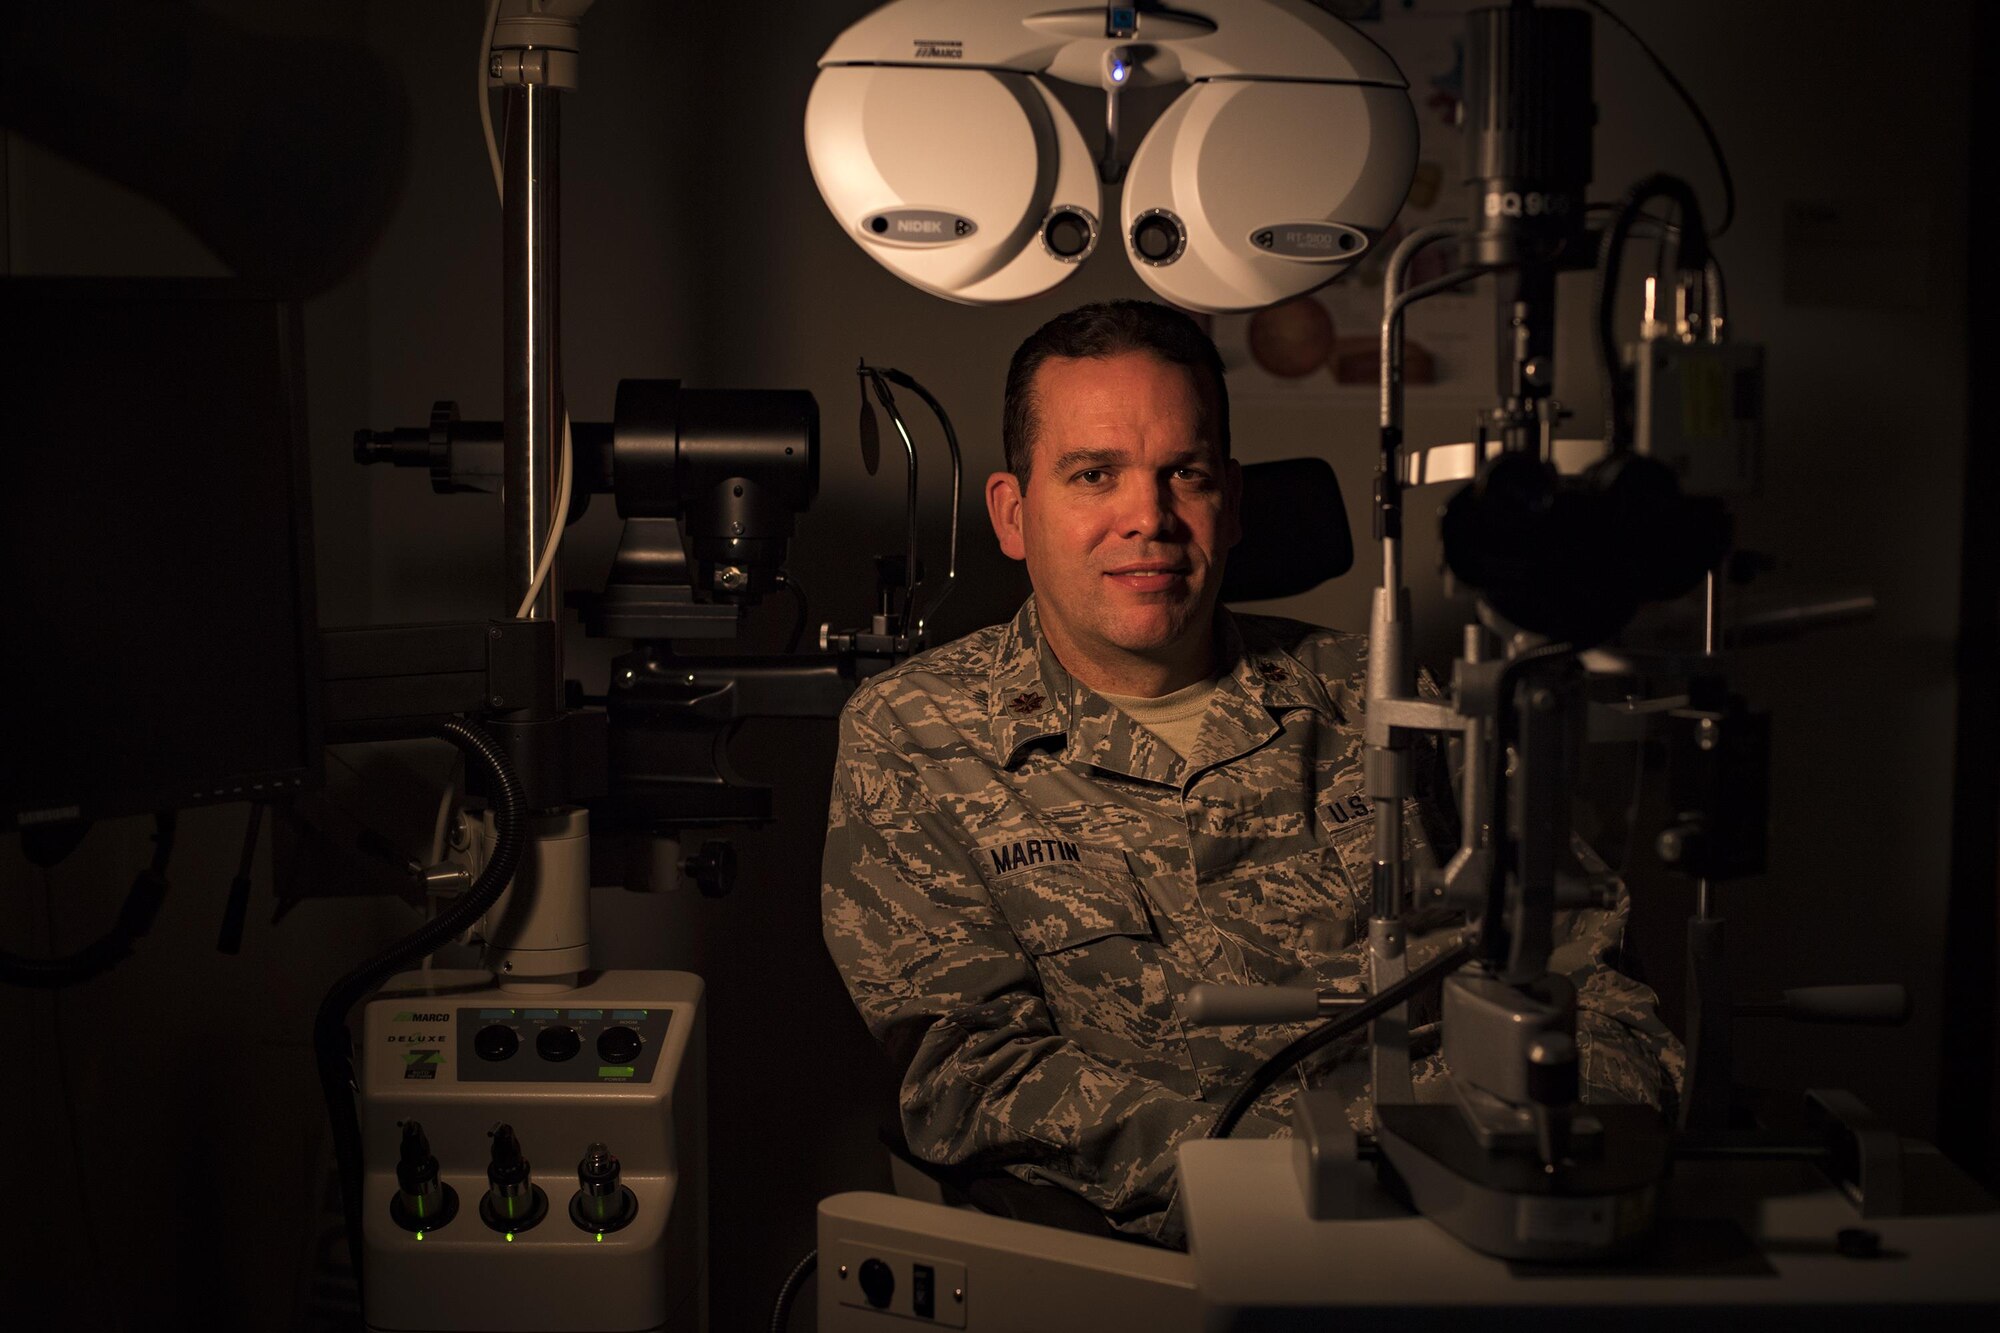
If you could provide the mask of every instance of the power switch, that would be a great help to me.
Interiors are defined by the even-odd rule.
[[[880,1259],[871,1257],[860,1266],[858,1279],[862,1290],[869,1304],[877,1309],[886,1309],[892,1301],[896,1284],[893,1270]]]
[[[972,1294],[968,1281],[968,1265],[939,1255],[904,1252],[853,1239],[826,1237],[819,1258],[820,1277],[839,1305],[849,1310],[883,1313],[919,1323],[922,1328],[968,1330]],[[874,1321],[882,1326],[886,1333],[890,1326],[884,1321]],[[989,1325],[996,1312],[988,1311]]]

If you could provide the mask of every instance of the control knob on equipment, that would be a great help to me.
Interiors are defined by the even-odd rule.
[[[438,1178],[439,1165],[419,1121],[404,1122],[399,1162],[396,1171],[399,1192],[391,1201],[391,1214],[396,1223],[421,1237],[426,1232],[444,1226],[455,1216],[459,1201],[452,1187]]]
[[[503,1123],[492,1132],[492,1154],[488,1170],[489,1188],[481,1200],[480,1213],[486,1224],[509,1238],[538,1224],[547,1213],[547,1199],[543,1191],[532,1182],[529,1163],[511,1126]]]
[[[579,1190],[572,1197],[570,1208],[572,1219],[580,1228],[600,1235],[617,1230],[628,1224],[636,1213],[637,1201],[631,1190],[620,1183],[620,1163],[604,1143],[592,1143],[578,1165]]]
[[[570,1027],[552,1027],[541,1030],[536,1037],[536,1049],[543,1059],[553,1062],[568,1061],[580,1051],[581,1041],[575,1029]]]
[[[482,1059],[496,1062],[506,1060],[515,1054],[519,1045],[519,1038],[514,1029],[503,1024],[491,1024],[481,1029],[474,1037],[474,1050]]]
[[[619,1025],[608,1028],[598,1036],[597,1047],[600,1056],[609,1064],[624,1065],[631,1063],[638,1055],[643,1045],[642,1039],[637,1031],[627,1026]]]

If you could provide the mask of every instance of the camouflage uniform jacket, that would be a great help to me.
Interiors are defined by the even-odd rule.
[[[1187,759],[1064,671],[1042,644],[1032,597],[1015,618],[914,658],[866,683],[844,710],[823,867],[823,931],[833,958],[867,1024],[901,1071],[901,1121],[911,1150],[936,1164],[997,1167],[1082,1194],[1122,1228],[1172,1244],[1181,1239],[1172,1162],[1178,1141],[1207,1131],[1221,1104],[1263,1060],[1305,1029],[1293,1024],[1204,1029],[1182,1022],[1177,1002],[1197,982],[1288,984],[1363,991],[1373,823],[1360,778],[1366,640],[1286,620],[1219,614],[1222,677],[1194,751]],[[1581,984],[1579,1031],[1586,1097],[1658,1100],[1678,1080],[1679,1048],[1654,1014],[1652,993],[1600,963],[1625,923],[1618,910],[1569,914],[1552,967]],[[1237,1134],[1282,1134],[1300,1079],[1285,1079],[1254,1106]],[[1443,947],[1441,933],[1413,921],[1412,964]],[[1316,1083],[1339,1052],[1299,1074]]]

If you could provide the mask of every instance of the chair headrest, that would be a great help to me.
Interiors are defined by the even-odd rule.
[[[1301,594],[1351,569],[1354,555],[1353,540],[1336,474],[1323,458],[1296,458],[1245,465],[1242,470],[1242,539],[1229,554],[1220,596],[1223,602],[1264,600]]]

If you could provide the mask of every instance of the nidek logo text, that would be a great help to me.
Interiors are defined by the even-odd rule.
[[[873,215],[863,220],[862,229],[865,235],[890,243],[921,246],[947,244],[970,236],[978,230],[973,220],[942,210],[923,208],[904,208]]]
[[[963,41],[959,40],[915,39],[915,59],[938,59],[961,60],[963,56]]]

